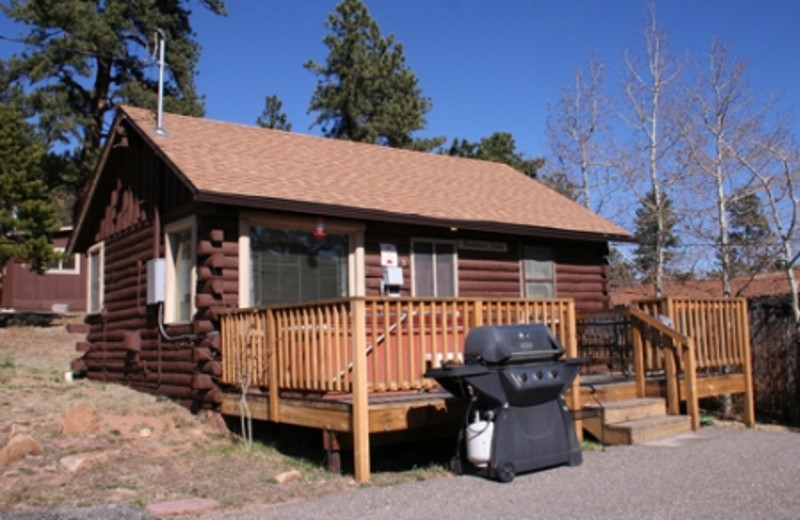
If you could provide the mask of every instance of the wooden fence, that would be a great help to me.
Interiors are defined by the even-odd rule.
[[[791,309],[789,295],[776,295],[748,299],[749,318],[752,344],[755,403],[756,413],[761,420],[796,426],[800,426],[800,340]]]

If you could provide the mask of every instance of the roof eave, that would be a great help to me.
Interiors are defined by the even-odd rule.
[[[416,214],[400,213],[374,209],[290,200],[202,191],[198,191],[195,200],[202,203],[213,203],[255,209],[279,210],[323,215],[323,216],[375,221],[399,224],[452,228],[493,233],[598,242],[635,242],[635,238],[628,234],[608,233],[532,226],[490,221],[465,220],[438,218]]]

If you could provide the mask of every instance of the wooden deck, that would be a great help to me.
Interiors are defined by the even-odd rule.
[[[319,429],[331,454],[352,447],[356,481],[369,481],[369,446],[383,434],[436,434],[455,431],[463,419],[464,405],[421,374],[449,360],[459,362],[464,338],[472,327],[483,325],[545,323],[565,347],[567,358],[579,357],[577,322],[598,317],[576,315],[571,300],[364,298],[352,298],[330,302],[236,311],[222,318],[222,381],[227,384],[221,412],[238,417],[243,413],[242,394],[253,418]],[[567,406],[573,411],[600,402],[655,396],[664,397],[670,414],[679,414],[683,402],[695,429],[699,424],[698,399],[705,397],[739,393],[746,394],[745,423],[754,424],[750,354],[744,300],[696,301],[667,299],[642,302],[636,307],[604,312],[601,317],[628,323],[626,340],[631,344],[630,370],[625,377],[579,376],[566,393]],[[581,421],[576,419],[576,430],[582,438]]]

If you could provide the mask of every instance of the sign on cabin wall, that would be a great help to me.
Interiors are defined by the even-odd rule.
[[[398,258],[397,249],[395,244],[384,243],[380,243],[380,265],[383,267],[387,267],[398,266]]]
[[[458,241],[458,248],[464,250],[487,251],[487,252],[506,253],[508,250],[508,244],[504,242],[462,239]]]

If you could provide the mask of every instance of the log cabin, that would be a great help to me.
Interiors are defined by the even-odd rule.
[[[746,423],[753,424],[749,345],[742,300],[696,302],[670,299],[639,302],[628,310],[609,309],[609,242],[634,240],[627,231],[504,164],[369,145],[172,114],[159,117],[145,109],[123,106],[118,110],[67,249],[86,256],[88,332],[71,367],[94,380],[118,382],[141,391],[167,396],[194,410],[208,409],[322,430],[332,468],[341,446],[353,447],[356,480],[368,481],[370,436],[436,429],[460,413],[424,371],[458,359],[468,329],[481,325],[545,323],[564,345],[567,357],[578,357],[580,336],[606,337],[607,323],[624,323],[634,379],[591,394],[574,381],[566,396],[570,410],[579,411],[594,402],[665,396],[668,413],[677,416],[684,401],[690,418],[674,425],[698,427],[698,398],[739,391],[747,395]],[[609,414],[583,422],[576,413],[576,430],[605,438]],[[697,371],[715,375],[698,386]]]
[[[70,242],[70,251],[86,254],[89,285],[86,322],[90,328],[73,368],[94,379],[121,382],[140,390],[166,395],[195,410],[220,406],[220,316],[232,309],[357,296],[571,298],[578,310],[606,309],[609,301],[608,241],[631,241],[630,233],[505,164],[368,145],[166,113],[161,127],[152,111],[123,105],[117,113]]]

